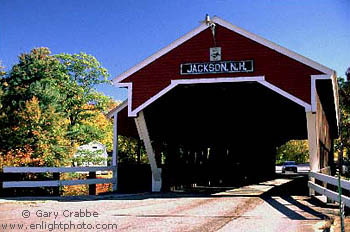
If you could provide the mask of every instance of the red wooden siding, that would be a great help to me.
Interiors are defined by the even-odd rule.
[[[191,79],[206,78],[229,77],[260,76],[265,76],[266,81],[282,89],[304,101],[310,104],[311,88],[310,74],[322,74],[321,72],[290,58],[219,25],[216,26],[216,46],[222,47],[222,60],[239,60],[254,59],[254,72],[248,73],[212,74],[190,75],[180,75],[180,64],[184,63],[209,62],[209,48],[214,47],[212,35],[209,28],[200,33],[138,71],[126,78],[122,83],[133,82],[132,100],[132,111],[136,108],[165,88],[169,85],[171,80],[180,79]]]
[[[129,137],[138,138],[138,134],[134,119],[135,118],[129,118],[128,115],[128,109],[126,106],[125,108],[121,110],[118,114],[117,129],[118,127],[118,134],[121,135]]]

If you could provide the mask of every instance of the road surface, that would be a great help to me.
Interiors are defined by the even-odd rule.
[[[63,231],[63,227],[68,231],[163,231],[205,231],[235,232],[236,231],[259,232],[270,231],[268,232],[316,231],[326,220],[327,215],[333,213],[331,209],[316,206],[305,196],[295,196],[268,194],[266,192],[291,181],[287,179],[279,179],[214,194],[165,193],[159,194],[121,195],[110,195],[99,197],[59,198],[52,200],[40,199],[0,200],[0,231],[4,231],[1,227],[7,226],[6,231],[30,231],[50,231]],[[9,229],[10,224],[15,226],[14,230]],[[23,224],[23,229],[17,228]]]

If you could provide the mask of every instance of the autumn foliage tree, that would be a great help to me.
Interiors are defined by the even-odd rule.
[[[298,163],[305,163],[309,161],[309,154],[308,141],[306,140],[290,140],[281,146],[277,148],[276,155],[277,153],[276,159],[276,163],[280,164],[284,162],[285,161],[295,161]]]
[[[68,54],[51,55],[48,48],[35,48],[30,53],[20,55],[19,60],[7,73],[0,72],[0,98],[1,102],[0,111],[0,164],[23,166],[36,166],[40,165],[51,166],[59,166],[68,164],[75,148],[80,145],[95,140],[106,142],[106,131],[111,130],[111,122],[105,121],[103,113],[114,103],[111,99],[95,91],[95,84],[107,82],[108,73],[93,56],[82,53],[72,55]],[[98,118],[101,123],[91,123]]]
[[[346,79],[341,77],[338,78],[339,91],[339,95],[340,117],[340,132],[339,139],[335,141],[337,142],[335,144],[337,150],[341,157],[350,160],[350,81],[350,69],[349,67],[346,73]],[[345,155],[345,157],[341,156]],[[345,154],[342,153],[345,152]]]
[[[63,107],[66,115],[69,120],[67,136],[70,138],[72,145],[80,144],[85,142],[89,142],[94,139],[98,139],[96,135],[98,128],[85,122],[90,121],[99,113],[107,111],[111,103],[111,99],[95,91],[94,87],[98,84],[107,82],[108,73],[107,70],[102,67],[95,57],[82,53],[78,54],[61,54],[54,56],[65,68],[65,73],[68,79],[64,86],[66,95],[63,103]],[[95,136],[88,137],[93,134]]]
[[[57,122],[62,120],[64,116],[62,110],[60,103],[63,99],[64,94],[58,86],[67,79],[64,74],[64,70],[57,59],[49,55],[50,53],[48,49],[33,49],[31,53],[27,54],[22,54],[19,58],[19,63],[13,66],[9,73],[0,80],[3,87],[2,107],[0,113],[0,129],[1,153],[10,161],[9,153],[13,156],[13,160],[19,157],[18,153],[30,154],[30,159],[27,158],[23,160],[22,165],[36,165],[38,164],[53,165],[64,162],[64,157],[69,151],[69,147],[59,146],[65,142],[59,141],[60,131],[65,129],[56,126]],[[16,165],[20,165],[19,161]]]
[[[350,126],[350,82],[345,80],[341,78],[339,78],[339,99],[342,123],[342,128],[341,132],[343,136],[343,142],[344,146],[349,148],[350,146],[350,137],[349,139],[350,134],[349,130]]]

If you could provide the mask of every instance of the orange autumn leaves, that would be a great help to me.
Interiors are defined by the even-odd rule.
[[[79,144],[75,144],[71,147],[71,142],[65,135],[69,122],[69,120],[56,112],[54,108],[49,106],[47,109],[43,110],[40,107],[40,102],[36,96],[25,102],[25,107],[19,112],[17,114],[20,119],[19,124],[12,128],[13,131],[23,139],[27,141],[26,145],[20,148],[12,149],[5,154],[0,155],[0,167],[5,166],[55,166],[70,165],[70,158],[73,156],[74,150]],[[100,128],[104,135],[100,142],[106,145],[108,150],[112,150],[113,132],[113,124],[102,112],[95,110],[93,105],[87,105],[82,108],[94,112],[92,117],[88,118],[91,120],[83,120],[82,123]],[[61,152],[55,156],[57,147],[63,148],[66,152],[64,157],[62,157]]]
[[[72,150],[70,148],[69,140],[65,139],[64,130],[67,124],[60,114],[55,112],[54,108],[49,106],[47,109],[43,110],[40,107],[40,103],[37,97],[34,96],[29,100],[25,102],[25,107],[16,113],[19,119],[19,123],[11,129],[16,132],[16,133],[19,138],[26,141],[26,143],[23,147],[12,149],[0,156],[0,167],[5,166],[59,166],[64,164],[72,154]],[[56,156],[57,153],[55,144],[67,150],[66,157]]]
[[[27,145],[23,147],[25,148],[20,149],[16,149],[8,151],[4,156],[0,156],[0,167],[5,166],[39,166],[43,164],[43,161],[39,158],[32,158],[33,150],[29,145]]]
[[[113,122],[109,119],[106,116],[106,115],[99,111],[95,109],[94,105],[86,105],[82,108],[86,109],[90,109],[89,113],[93,112],[91,117],[87,120],[82,120],[82,124],[97,128],[102,132],[100,133],[104,135],[99,138],[99,142],[105,145],[107,149],[107,151],[112,151],[113,147]],[[116,106],[115,102],[110,102],[108,108],[112,109]]]
[[[0,72],[0,169],[3,165],[40,166],[62,166],[71,165],[73,153],[78,146],[94,141],[103,142],[110,151],[112,140],[112,125],[103,115],[109,108],[109,104],[114,101],[95,90],[96,85],[103,83],[109,83],[107,70],[101,66],[95,57],[84,53],[74,54],[64,54],[52,55],[48,48],[35,48],[29,53],[25,53],[19,56],[18,62],[7,73]]]

